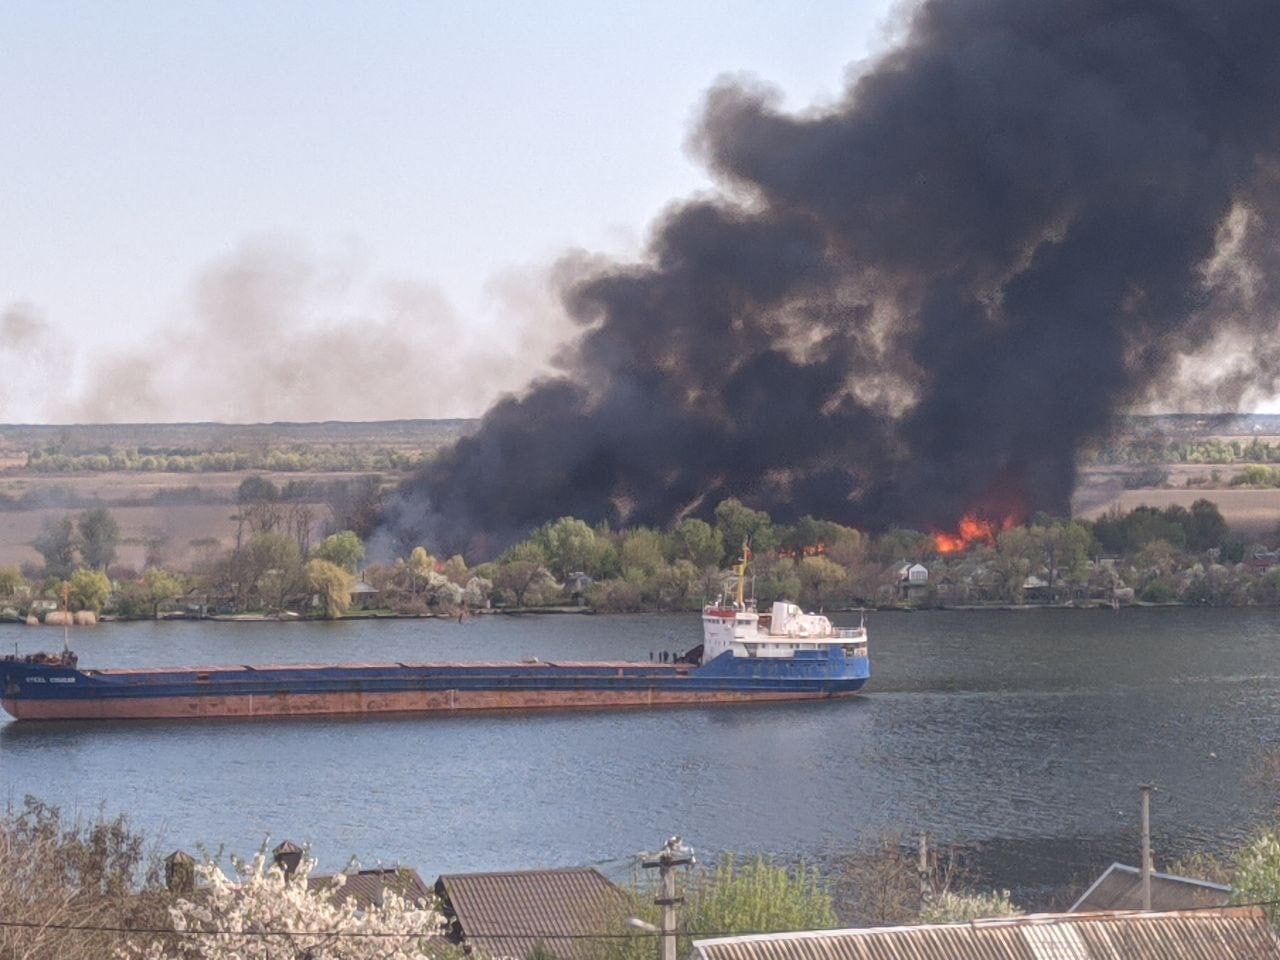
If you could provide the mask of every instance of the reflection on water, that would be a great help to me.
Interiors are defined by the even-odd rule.
[[[1222,845],[1256,820],[1265,800],[1243,786],[1250,760],[1280,741],[1280,631],[1274,611],[1157,610],[883,614],[871,617],[873,678],[865,697],[843,702],[641,712],[447,718],[401,717],[89,724],[0,724],[0,787],[10,800],[28,793],[85,812],[124,810],[170,847],[209,844],[247,852],[268,836],[310,841],[325,867],[341,866],[352,852],[365,861],[408,861],[424,872],[596,863],[624,873],[630,855],[678,832],[706,852],[732,849],[824,860],[882,833],[927,831],[940,841],[976,844],[978,869],[1005,886],[1054,886],[1087,876],[1112,859],[1136,860],[1137,783],[1150,779],[1160,786],[1153,813],[1157,855],[1164,861],[1197,845]],[[381,660],[647,658],[650,650],[687,648],[698,637],[698,617],[688,616],[480,618],[461,624],[440,621],[321,624],[127,624],[82,631],[74,639],[85,666]],[[51,634],[6,626],[0,644],[31,648]]]

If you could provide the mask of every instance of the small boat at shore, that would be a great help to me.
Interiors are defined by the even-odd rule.
[[[389,713],[458,714],[473,712],[666,707],[838,698],[858,692],[870,678],[866,624],[851,629],[834,627],[825,615],[802,612],[794,603],[776,602],[767,613],[758,613],[753,600],[743,598],[748,551],[744,551],[737,570],[736,595],[707,604],[702,613],[703,643],[672,663],[539,661],[456,663],[352,663],[333,665],[254,665],[128,669],[80,669],[75,653],[12,655],[0,659],[0,706],[18,720],[159,719],[313,716]]]

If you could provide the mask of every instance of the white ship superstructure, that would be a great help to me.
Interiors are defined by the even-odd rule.
[[[758,614],[754,599],[745,598],[745,572],[751,551],[744,549],[743,557],[736,568],[737,580],[736,594],[732,599],[720,598],[703,608],[704,637],[702,662],[707,663],[727,652],[743,658],[789,659],[805,652],[828,651],[833,647],[840,647],[845,658],[866,657],[868,637],[864,621],[856,628],[835,628],[826,615],[804,612],[796,604],[784,601],[773,602],[770,613]]]

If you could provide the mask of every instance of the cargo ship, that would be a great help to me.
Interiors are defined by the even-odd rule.
[[[65,646],[60,654],[11,655],[0,659],[0,705],[17,720],[160,719],[314,716],[393,713],[462,714],[473,711],[515,711],[687,706],[837,698],[857,693],[869,679],[868,637],[865,622],[852,629],[835,628],[826,616],[804,612],[793,603],[777,602],[764,614],[744,595],[746,552],[737,572],[736,595],[707,604],[702,613],[703,643],[671,663],[542,661],[451,663],[358,663],[126,669],[80,669],[75,655]]]

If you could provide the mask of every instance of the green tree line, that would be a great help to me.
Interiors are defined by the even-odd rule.
[[[1086,453],[1082,458],[1085,463],[1108,464],[1219,464],[1280,462],[1280,442],[1257,438],[1185,440],[1156,439],[1135,439],[1107,445]]]
[[[389,448],[377,450],[340,447],[329,448],[309,445],[297,447],[251,450],[191,452],[144,451],[127,449],[85,454],[51,453],[39,450],[30,451],[25,470],[38,473],[60,473],[117,471],[198,473],[261,470],[276,472],[358,472],[382,470],[400,472],[408,471],[421,463],[428,453]]]
[[[942,553],[933,534],[900,528],[874,535],[810,516],[785,525],[731,497],[718,504],[707,519],[687,518],[666,529],[636,527],[618,530],[567,516],[548,522],[492,559],[471,566],[462,555],[437,555],[420,543],[390,561],[365,563],[363,542],[376,527],[381,486],[376,479],[326,506],[288,498],[271,481],[255,476],[240,484],[229,547],[214,541],[188,571],[168,571],[157,551],[138,573],[113,565],[120,533],[109,511],[102,508],[49,520],[33,544],[45,560],[42,568],[0,570],[0,601],[54,595],[59,583],[79,575],[76,596],[84,608],[151,617],[190,591],[218,612],[290,611],[340,617],[356,605],[401,614],[462,615],[492,605],[519,608],[575,604],[606,612],[695,609],[734,588],[732,568],[747,541],[752,545],[748,590],[762,605],[783,599],[826,610],[863,606],[953,606],[973,603],[1162,602],[1233,605],[1280,603],[1280,569],[1265,543],[1248,543],[1231,532],[1214,503],[1114,511],[1091,522],[1038,515],[960,553]],[[927,566],[927,583],[910,585],[902,570],[915,562]],[[316,544],[312,533],[325,524],[335,532]]]

